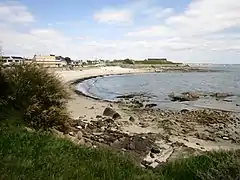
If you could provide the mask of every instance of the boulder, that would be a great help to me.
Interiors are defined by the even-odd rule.
[[[149,103],[151,104],[147,104],[146,103],[145,108],[152,108],[157,106],[157,104],[153,103]]]
[[[200,97],[199,93],[195,92],[186,92],[182,94],[189,97],[192,99],[195,99],[193,98],[198,99]]]
[[[198,93],[194,92],[186,92],[178,95],[176,95],[173,93],[169,94],[169,98],[170,97],[172,101],[181,101],[179,102],[188,101],[194,101],[198,99],[200,97]]]
[[[120,114],[116,112],[117,113],[113,114],[112,118],[115,120],[121,119],[121,115]]]
[[[134,122],[135,120],[135,118],[131,116],[129,119],[129,121]]]
[[[151,150],[151,153],[157,154],[160,153],[160,149],[158,147],[154,146],[153,146]]]
[[[108,116],[113,118],[114,120],[121,119],[121,117],[119,113],[118,113],[113,109],[109,107],[105,108],[105,109],[103,113],[104,116]]]
[[[140,108],[145,106],[144,105],[140,100],[134,100],[136,99],[132,100],[132,103],[136,105],[136,106]]]

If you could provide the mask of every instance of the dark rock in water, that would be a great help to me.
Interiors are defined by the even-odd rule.
[[[134,94],[131,94],[127,95],[117,96],[117,98],[128,99],[134,98],[136,95]]]
[[[198,99],[200,97],[199,93],[195,92],[186,92],[181,94],[183,94],[183,95],[188,97],[192,99]]]
[[[157,104],[153,103],[149,104],[147,104],[146,103],[145,108],[151,108],[157,106]]]
[[[236,106],[240,106],[240,104],[236,104]]]
[[[121,117],[119,113],[115,113],[112,117],[114,120],[121,119]]]
[[[212,96],[218,98],[225,98],[230,96],[234,96],[228,93],[216,93],[210,96]]]
[[[129,121],[134,122],[135,120],[135,118],[131,116],[129,119]]]
[[[198,93],[192,92],[187,92],[179,95],[175,95],[174,93],[169,94],[169,98],[170,97],[172,101],[181,101],[179,102],[188,101],[194,101],[198,99],[200,97]]]
[[[154,146],[153,148],[152,146],[151,152],[156,154],[160,153],[160,149],[158,147]]]
[[[233,102],[233,101],[229,99],[225,99],[222,101],[229,102]]]
[[[109,107],[105,108],[105,109],[103,113],[104,116],[108,116],[112,117],[116,112],[116,111]]]
[[[169,96],[171,99],[171,101],[180,101],[181,102],[186,101],[190,101],[190,99],[181,95],[178,96],[178,95],[174,96]]]

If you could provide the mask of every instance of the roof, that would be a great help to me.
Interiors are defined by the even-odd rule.
[[[2,56],[3,59],[7,59],[11,57],[9,56]]]
[[[10,56],[14,59],[23,59],[23,57],[14,56]]]
[[[25,59],[23,57],[13,56],[2,56],[3,59]]]

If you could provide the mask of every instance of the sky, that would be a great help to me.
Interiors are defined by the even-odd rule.
[[[108,59],[108,60],[129,58],[133,59],[160,58],[164,57],[176,62],[197,63],[219,63],[240,64],[240,0],[127,0],[43,0],[39,1],[33,0],[17,0],[13,1],[5,0],[0,0],[0,46],[2,47],[3,55],[15,55],[29,57],[33,57],[34,54],[53,54],[71,57],[73,59]]]

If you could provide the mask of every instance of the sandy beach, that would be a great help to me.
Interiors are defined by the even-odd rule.
[[[73,100],[69,102],[69,110],[74,118],[77,118],[81,116],[85,116],[87,120],[88,119],[92,119],[96,117],[96,115],[100,115],[102,114],[105,107],[109,105],[109,103],[100,100],[96,100],[84,96],[80,96],[74,93],[73,94],[72,96]],[[106,75],[120,74],[137,73],[147,72],[149,70],[141,69],[124,68],[118,67],[98,67],[100,68],[95,68],[79,71],[56,71],[56,72],[66,83],[75,81],[76,80],[95,76]],[[115,106],[113,107],[118,109],[118,106],[113,103],[111,104]]]
[[[68,107],[75,122],[72,134],[79,134],[79,130],[84,136],[84,143],[88,142],[93,146],[103,144],[122,150],[136,153],[143,162],[147,162],[147,166],[155,167],[164,162],[183,156],[198,154],[205,151],[223,149],[240,149],[240,132],[239,117],[230,112],[225,112],[217,110],[206,109],[196,110],[188,110],[184,109],[177,112],[147,108],[129,107],[130,102],[122,103],[113,103],[94,99],[72,92],[72,99],[69,103]],[[66,83],[73,82],[79,79],[103,75],[134,73],[141,73],[150,71],[145,69],[132,69],[117,67],[101,67],[79,71],[55,71]],[[113,110],[122,117],[118,119],[103,114],[107,107]],[[151,148],[153,145],[161,150],[161,153],[152,155]]]

